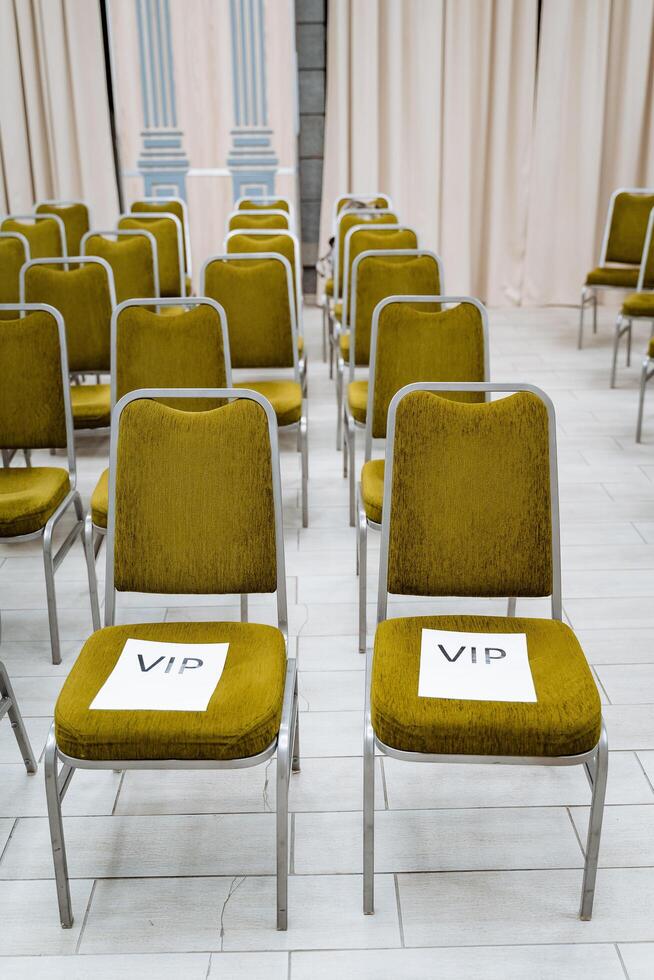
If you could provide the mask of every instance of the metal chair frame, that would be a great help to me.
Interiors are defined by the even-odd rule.
[[[288,858],[288,793],[290,773],[300,769],[299,718],[296,659],[288,656],[288,622],[282,517],[282,499],[276,419],[270,403],[257,392],[230,388],[205,389],[189,388],[185,389],[141,389],[126,394],[112,410],[109,497],[109,514],[107,538],[105,599],[105,626],[113,626],[115,615],[114,564],[116,471],[120,416],[125,407],[136,400],[158,398],[204,398],[249,399],[259,404],[266,414],[270,441],[275,525],[278,627],[284,638],[287,655],[287,663],[280,730],[266,749],[254,756],[228,760],[109,760],[96,761],[69,757],[57,747],[54,723],[47,740],[44,762],[49,823],[61,926],[69,929],[73,923],[61,805],[76,769],[152,770],[167,769],[230,770],[254,766],[266,761],[277,753],[276,845],[277,849],[277,929],[287,929]]]
[[[301,455],[302,513],[303,528],[308,526],[308,402],[306,397],[307,383],[307,371],[306,348],[302,358],[299,357],[298,344],[299,331],[294,295],[293,272],[289,260],[278,252],[263,252],[225,253],[211,256],[203,263],[200,273],[200,291],[204,294],[206,286],[206,271],[210,264],[216,262],[278,260],[285,268],[291,324],[294,380],[300,384],[302,392],[301,416],[299,421],[279,427],[289,431],[297,430],[298,434],[297,448]],[[243,234],[239,230],[236,234]]]
[[[110,355],[111,359],[110,392],[112,411],[116,404],[118,320],[124,309],[131,307],[151,306],[156,304],[158,308],[166,306],[179,306],[194,307],[205,305],[215,309],[219,318],[225,362],[226,387],[232,388],[231,366],[226,313],[223,307],[213,299],[201,297],[134,298],[126,300],[116,306],[112,313],[110,328]],[[89,574],[93,625],[94,630],[101,629],[101,621],[97,586],[96,561],[103,541],[107,533],[107,528],[93,523],[91,507],[85,516],[84,531],[84,544]],[[241,596],[242,621],[247,621],[247,596]]]
[[[364,869],[363,909],[365,914],[374,913],[374,812],[375,750],[398,760],[425,763],[455,763],[521,765],[583,766],[592,791],[581,899],[580,918],[588,921],[592,914],[608,765],[608,742],[603,720],[599,741],[589,752],[570,756],[547,757],[431,754],[399,750],[384,743],[376,736],[371,719],[371,686],[373,654],[372,648],[367,654],[364,729],[363,857]],[[383,512],[378,597],[377,623],[387,619],[387,603],[388,561],[392,481],[393,477],[393,448],[397,406],[406,395],[414,391],[449,392],[453,391],[495,393],[529,392],[540,398],[547,410],[549,422],[549,447],[553,588],[551,598],[553,620],[562,620],[560,541],[558,483],[556,449],[555,413],[552,402],[542,390],[529,384],[476,383],[417,383],[406,386],[396,393],[391,402],[388,415],[387,460],[385,469],[384,498],[388,503]]]
[[[593,333],[597,333],[597,293],[601,290],[624,290],[629,287],[606,285],[583,285],[581,292],[579,328],[578,333],[578,349],[582,349],[583,343],[584,315],[586,306],[592,303],[593,311]],[[630,187],[620,187],[613,191],[610,198],[604,228],[600,253],[599,267],[605,266],[611,227],[616,198],[619,194],[626,193],[634,195],[647,195],[654,194],[654,188]]]
[[[134,203],[141,201],[148,203],[156,203],[163,204],[169,201],[174,202],[180,205],[184,216],[182,228],[184,247],[183,251],[185,255],[185,274],[190,278],[192,275],[192,261],[190,231],[189,215],[188,204],[184,198],[166,195],[162,197],[152,196],[147,196],[139,197]],[[171,212],[140,212],[141,214],[145,213],[156,216],[160,213],[168,215]]]
[[[383,299],[375,309],[373,316],[368,397],[365,426],[355,421],[346,406],[345,427],[347,442],[344,448],[349,450],[350,504],[350,524],[355,524],[353,519],[355,472],[355,458],[354,445],[356,428],[365,429],[365,450],[364,463],[372,460],[373,448],[372,425],[374,409],[374,393],[378,327],[380,315],[386,306],[399,303],[427,303],[456,304],[467,303],[479,309],[482,321],[484,352],[484,373],[486,382],[490,380],[490,358],[488,328],[488,315],[485,307],[475,298],[463,296],[403,296],[399,295]],[[369,528],[381,532],[381,525],[368,518],[363,501],[361,480],[356,483],[357,547],[357,559],[359,619],[359,652],[364,655],[366,648],[367,626],[367,533]],[[347,465],[348,453],[344,451],[344,461]]]
[[[7,714],[24,763],[28,774],[34,774],[37,770],[37,765],[27,732],[5,665],[0,660],[0,720]]]
[[[66,438],[67,466],[70,484],[69,491],[42,528],[26,534],[8,537],[0,537],[0,541],[14,543],[42,538],[49,627],[53,665],[61,664],[61,657],[57,610],[56,606],[55,573],[77,538],[81,536],[84,522],[84,515],[81,497],[76,487],[77,480],[73,422],[70,394],[68,363],[64,320],[60,312],[48,304],[34,303],[0,304],[0,311],[15,311],[21,318],[26,313],[38,311],[49,313],[56,321],[59,337]],[[56,526],[72,504],[75,510],[76,522],[57,551],[53,555],[53,536]]]
[[[631,356],[633,317],[620,312],[616,321],[614,336],[613,353],[610,383],[611,388],[616,387],[616,382],[618,351],[621,337],[625,334],[627,335],[626,366],[630,366]],[[654,234],[654,208],[651,209],[649,217],[640,265],[636,292],[650,292],[645,287],[645,275]],[[654,336],[654,317],[639,317],[635,319],[652,320],[651,336]]]
[[[134,219],[151,221],[155,220],[166,219],[172,220],[176,228],[178,261],[180,285],[180,289],[179,293],[181,297],[186,297],[186,265],[184,260],[183,231],[182,225],[177,215],[170,212],[126,212],[119,215],[117,226],[118,230],[131,230],[129,229],[120,229],[120,222],[124,220]],[[161,289],[161,277],[159,273],[159,289]],[[159,263],[159,256],[157,256],[157,263]],[[130,229],[133,230],[142,230],[140,229]]]
[[[80,245],[80,251],[83,256],[87,255],[86,248],[87,241],[94,236],[108,237],[113,236],[117,238],[135,236],[144,237],[149,241],[151,248],[154,286],[154,295],[158,299],[160,295],[157,242],[153,233],[144,229],[102,229],[98,230],[92,229],[85,233],[82,237]]]

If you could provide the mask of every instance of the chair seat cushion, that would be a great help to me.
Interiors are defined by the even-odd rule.
[[[286,666],[284,638],[280,631],[271,626],[233,622],[155,623],[103,628],[89,637],[62,688],[54,712],[57,746],[68,756],[90,760],[166,759],[223,760],[247,757],[260,753],[272,742],[279,730]],[[230,643],[225,668],[206,711],[90,710],[90,705],[111,672],[128,638],[180,643]]]
[[[347,363],[349,362],[350,342],[350,331],[344,331],[339,334],[339,348],[342,359]]]
[[[596,268],[589,272],[586,279],[586,285],[592,285],[609,286],[620,288],[635,288],[637,284],[639,271],[638,267],[613,267],[608,266]]]
[[[368,381],[355,381],[348,384],[347,397],[349,409],[354,419],[364,425],[366,421],[368,394]]]
[[[58,467],[2,467],[0,471],[0,537],[12,537],[35,532],[43,528],[58,506],[70,490],[70,483],[68,470]]]
[[[336,320],[340,322],[342,318],[343,304],[341,300],[340,300],[335,303],[333,310],[333,315]]]
[[[325,281],[324,291],[325,295],[330,297],[334,295],[334,281],[332,276]]]
[[[256,391],[269,400],[276,414],[278,425],[282,427],[300,421],[302,410],[302,392],[300,383],[292,381],[252,381],[235,384],[235,388],[244,388]]]
[[[102,528],[107,528],[108,516],[109,474],[108,468],[103,471],[98,481],[91,497],[91,512],[93,524]]]
[[[110,386],[105,384],[95,385],[80,384],[82,385],[72,385],[70,389],[74,428],[79,429],[96,428],[109,426],[111,417]]]
[[[383,459],[375,459],[364,463],[361,472],[361,491],[362,499],[367,518],[376,523],[381,524],[382,518],[382,511],[385,467]]]
[[[573,755],[591,750],[600,738],[601,708],[598,692],[584,654],[572,630],[564,624],[554,620],[476,616],[435,616],[392,619],[380,623],[375,635],[371,703],[373,728],[381,741],[397,749],[419,753],[549,757]],[[421,633],[424,628],[469,632],[526,633],[528,654],[538,701],[534,703],[458,700],[418,697]]]
[[[622,306],[622,313],[626,316],[635,317],[654,318],[654,291],[643,291],[633,293],[627,296]]]

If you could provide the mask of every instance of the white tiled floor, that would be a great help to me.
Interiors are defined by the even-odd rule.
[[[612,757],[594,919],[584,924],[577,917],[589,789],[578,770],[421,766],[378,760],[376,916],[361,914],[361,740],[363,660],[356,652],[354,532],[347,525],[347,490],[334,444],[335,399],[319,354],[319,316],[310,308],[305,325],[310,355],[310,530],[300,529],[299,464],[292,437],[282,437],[291,652],[299,655],[303,769],[292,781],[289,932],[274,929],[274,766],[229,773],[77,773],[64,805],[75,920],[72,931],[59,928],[45,809],[43,773],[26,777],[6,720],[0,728],[0,977],[12,978],[183,978],[187,980],[307,980],[311,978],[449,978],[649,980],[654,972],[654,389],[641,447],[633,442],[639,362],[620,370],[618,390],[608,390],[612,313],[602,312],[600,334],[576,351],[576,311],[561,309],[500,311],[491,314],[491,364],[494,379],[540,384],[554,399],[558,414],[565,613],[580,637],[602,689]],[[91,626],[81,548],[70,553],[57,576],[63,657],[60,668],[50,664],[41,558],[37,544],[0,547],[1,656],[10,670],[35,749],[41,754],[58,690]],[[236,600],[173,596],[129,596],[118,602],[121,621],[237,618]],[[80,485],[86,501],[106,460],[106,438],[79,438]],[[378,536],[370,534],[369,629],[374,621]],[[274,623],[274,605],[267,598],[251,601],[251,617]],[[439,610],[466,607],[459,601],[434,603]],[[544,610],[538,603],[520,603],[519,612]],[[402,613],[416,609],[407,602],[394,605]]]

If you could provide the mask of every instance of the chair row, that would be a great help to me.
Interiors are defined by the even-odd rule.
[[[105,625],[87,640],[58,697],[45,756],[47,800],[61,924],[73,925],[61,802],[77,769],[232,769],[264,763],[276,752],[277,927],[287,928],[288,793],[290,774],[300,769],[299,722],[296,663],[287,653],[287,615],[277,425],[271,407],[258,392],[222,387],[137,390],[122,396],[113,410],[109,477]],[[387,445],[375,643],[367,656],[365,694],[363,812],[364,913],[374,912],[374,752],[409,762],[583,766],[593,791],[579,911],[583,920],[591,918],[606,784],[608,754],[599,693],[583,652],[572,630],[562,622],[555,418],[553,405],[544,393],[530,385],[446,382],[405,385],[390,401],[386,423]],[[113,670],[128,638],[164,642],[229,644],[225,669],[205,711],[93,710],[92,703]],[[531,702],[470,702],[418,696],[418,678],[425,630],[526,636],[537,701]],[[276,593],[277,628],[242,622],[164,623],[114,626],[117,594],[146,591],[213,594]],[[474,615],[388,617],[388,596],[551,597],[551,620]],[[211,411],[178,411],[190,398],[205,403]]]

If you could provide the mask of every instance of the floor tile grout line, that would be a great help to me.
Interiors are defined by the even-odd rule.
[[[633,753],[644,775],[646,780],[649,785],[654,795],[654,786],[641,760],[639,755],[639,751],[647,751],[645,750],[634,750]]]
[[[93,882],[86,907],[75,950],[75,955],[78,955],[81,945],[86,926],[90,912],[92,903],[95,893],[98,879],[96,877]]]
[[[565,807],[566,811],[572,827],[573,832],[578,844],[582,854],[584,861],[586,856],[584,848],[582,842],[571,813],[571,807]]]
[[[121,792],[125,779],[126,775],[126,771],[124,769],[120,778],[119,783],[111,813],[111,816],[115,816]]]
[[[394,886],[396,901],[396,907],[398,919],[398,925],[401,948],[406,948],[403,922],[398,877],[398,873],[394,873],[393,876]]]
[[[380,764],[381,775],[383,794],[385,805],[385,809],[390,811],[391,809],[389,805],[386,777],[384,763],[384,758],[381,756],[379,760]]]
[[[613,945],[625,976],[626,980],[630,980],[628,972],[621,953],[620,946],[619,942],[615,942]]]
[[[19,817],[15,817],[8,835],[5,844],[0,853],[0,865],[1,865],[8,848],[18,824],[18,821],[23,818]]]

